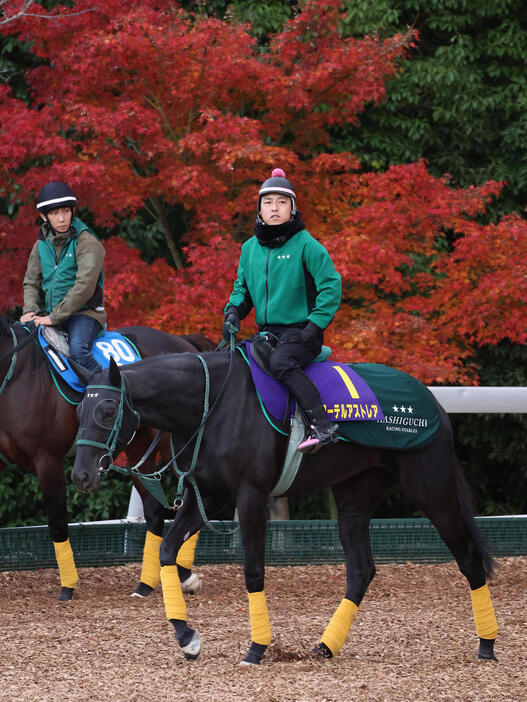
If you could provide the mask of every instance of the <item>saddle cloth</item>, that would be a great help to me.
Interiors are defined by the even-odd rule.
[[[318,388],[324,407],[330,420],[339,422],[358,421],[372,421],[384,419],[384,415],[375,394],[364,380],[349,365],[330,361],[310,363],[304,370]],[[267,411],[278,421],[287,422],[294,415],[296,407],[295,399],[289,397],[287,389],[277,380],[264,371],[258,364],[251,353],[251,345],[248,341],[246,348],[252,376],[257,390]]]
[[[418,380],[406,373],[382,364],[362,363],[346,364],[324,361],[310,364],[304,370],[317,386],[324,406],[330,420],[338,424],[340,438],[369,447],[405,450],[421,449],[432,440],[439,426],[439,410],[433,394]],[[295,411],[295,402],[290,399],[284,386],[265,372],[251,356],[250,344],[246,344],[248,361],[257,392],[271,424],[271,418],[288,423]]]
[[[52,327],[39,326],[37,338],[52,368],[71,388],[83,394],[86,386],[82,383],[69,363],[69,348],[66,334]],[[139,352],[131,341],[116,331],[102,331],[96,338],[92,346],[92,353],[103,369],[108,369],[111,357],[119,365],[133,363],[141,359]]]

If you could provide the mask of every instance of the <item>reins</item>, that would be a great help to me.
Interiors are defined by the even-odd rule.
[[[16,336],[12,328],[9,327],[12,335],[14,344],[13,348],[6,352],[0,356],[0,362],[10,357],[29,343],[29,342],[36,334],[38,330],[38,327],[34,327],[34,328],[22,341],[17,344],[16,341],[17,341]]]
[[[10,357],[11,357],[11,363],[0,387],[0,395],[2,394],[7,384],[12,378],[16,364],[17,358],[17,352],[27,344],[36,335],[38,328],[34,326],[34,328],[23,341],[17,344],[17,337],[11,326],[9,326],[13,341],[13,348],[0,356],[0,362]],[[16,464],[10,461],[0,452],[0,459],[5,463],[7,467],[16,467]]]
[[[27,337],[17,344],[17,336],[10,325],[9,329],[11,333],[13,341],[13,348],[6,352],[0,356],[0,362],[1,362],[10,357],[12,359],[7,373],[0,387],[0,394],[2,393],[10,379],[12,378],[16,364],[17,356],[17,352],[22,348],[29,343],[29,342],[36,334],[38,330],[38,327],[34,327],[32,331],[28,333]]]

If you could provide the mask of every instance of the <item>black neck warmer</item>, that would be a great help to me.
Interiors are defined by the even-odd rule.
[[[288,222],[277,225],[269,225],[263,222],[259,216],[256,219],[254,230],[254,234],[261,245],[271,248],[276,248],[281,246],[295,234],[305,228],[298,210]]]
[[[48,220],[40,224],[39,234],[38,237],[40,240],[53,239],[57,240],[63,238],[65,240],[69,238],[74,238],[76,235],[76,231],[72,224],[67,232],[61,233],[55,231]]]

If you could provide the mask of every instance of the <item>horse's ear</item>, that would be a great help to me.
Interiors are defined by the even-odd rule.
[[[69,363],[71,367],[81,382],[86,386],[90,384],[90,381],[93,375],[93,372],[88,370],[70,358]]]
[[[119,367],[112,356],[110,359],[109,372],[109,380],[111,385],[120,388],[121,386],[121,376],[120,372]]]

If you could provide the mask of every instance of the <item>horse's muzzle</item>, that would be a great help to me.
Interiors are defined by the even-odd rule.
[[[102,468],[104,463],[97,462],[93,463],[82,460],[78,450],[74,464],[72,474],[72,480],[76,488],[82,492],[89,493],[98,489],[102,473],[105,472]],[[89,464],[89,468],[85,467]],[[103,461],[104,457],[100,460]]]

